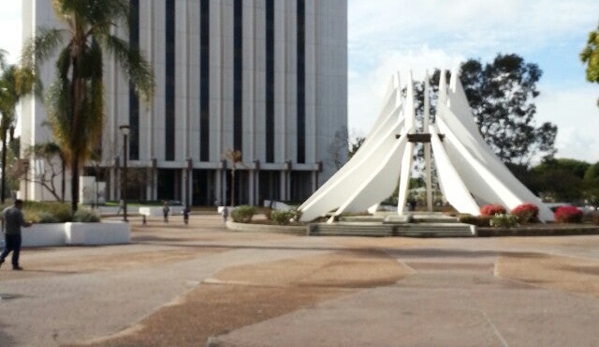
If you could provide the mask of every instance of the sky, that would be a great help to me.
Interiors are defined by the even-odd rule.
[[[541,94],[534,101],[537,107],[536,123],[550,122],[558,126],[558,134],[556,139],[557,157],[583,160],[593,163],[599,161],[599,108],[596,103],[599,93],[599,85],[585,82],[585,67],[578,57],[586,42],[588,33],[599,25],[599,1],[595,0],[455,0],[451,1],[441,0],[348,0],[348,126],[351,136],[365,136],[377,117],[386,82],[394,72],[411,70],[415,79],[422,79],[426,70],[458,68],[460,63],[472,58],[479,59],[484,63],[492,61],[499,53],[520,55],[528,63],[536,63],[544,73],[537,86]],[[3,0],[0,5],[0,48],[9,51],[9,61],[16,61],[21,42],[21,0]]]

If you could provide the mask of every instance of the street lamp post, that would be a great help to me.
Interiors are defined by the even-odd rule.
[[[121,198],[123,201],[123,221],[127,222],[127,198],[126,194],[127,190],[127,174],[128,142],[128,137],[130,130],[130,125],[121,125],[119,128],[123,136],[123,169],[121,175]]]

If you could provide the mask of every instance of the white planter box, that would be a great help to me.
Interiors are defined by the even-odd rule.
[[[65,234],[64,223],[50,223],[48,224],[34,224],[30,227],[26,228],[22,228],[22,247],[40,247],[65,246]]]
[[[65,223],[65,240],[67,245],[95,245],[118,244],[130,243],[130,224],[123,222],[84,223],[69,223]]]

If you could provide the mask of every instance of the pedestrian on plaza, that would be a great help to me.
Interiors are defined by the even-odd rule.
[[[23,269],[19,264],[19,258],[22,239],[21,234],[21,227],[28,227],[33,223],[29,222],[25,222],[22,210],[23,204],[23,200],[19,199],[16,199],[13,206],[5,208],[2,213],[2,227],[5,237],[5,246],[3,251],[0,256],[0,266],[4,263],[5,259],[11,251],[13,252],[12,257],[12,269],[16,271],[23,270]]]
[[[228,217],[229,211],[227,206],[223,206],[222,209],[223,224],[227,225],[226,224]]]
[[[168,201],[165,201],[164,203],[163,210],[163,214],[164,222],[167,223],[168,223],[168,216],[170,211],[170,207],[169,206]]]
[[[185,226],[186,225],[187,225],[189,221],[189,216],[190,212],[189,205],[188,207],[187,204],[182,213]]]
[[[121,211],[125,210],[124,209],[124,200],[122,199],[120,199],[119,203],[119,207],[117,212],[117,216],[120,215]]]
[[[146,226],[147,224],[146,215],[144,214],[142,214],[142,226]]]

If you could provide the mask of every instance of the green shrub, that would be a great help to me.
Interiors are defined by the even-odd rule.
[[[295,218],[296,214],[296,211],[292,210],[273,210],[271,214],[271,217],[274,222],[279,225],[288,225],[291,221],[291,220]]]
[[[231,216],[234,222],[241,223],[247,223],[251,222],[252,218],[256,212],[256,208],[254,206],[246,205],[240,205],[242,206],[235,207],[231,213]]]
[[[491,218],[490,222],[490,226],[494,227],[505,228],[510,228],[514,227],[518,225],[518,217],[514,215],[508,214],[496,214]]]
[[[511,214],[518,217],[519,222],[523,224],[530,223],[539,223],[538,216],[539,210],[537,206],[533,204],[529,203],[523,203],[514,208],[510,213]]]
[[[37,215],[38,217],[38,219],[34,222],[39,223],[45,224],[54,223],[60,223],[59,219],[54,215],[48,212],[41,212]]]
[[[95,223],[100,222],[100,217],[94,212],[88,209],[83,208],[79,208],[75,213],[73,218],[73,222]]]
[[[50,214],[56,218],[57,222],[61,223],[68,222],[72,221],[72,216],[69,203],[59,202],[45,202],[29,201],[25,201],[23,209],[27,220],[31,220],[35,222],[39,222],[42,214]]]
[[[264,208],[263,211],[263,213],[267,220],[271,221],[272,219],[272,215],[273,209],[271,208]]]
[[[561,206],[556,209],[554,214],[554,218],[557,223],[581,223],[583,218],[583,212],[578,209],[577,207],[573,206]]]
[[[481,207],[480,211],[481,215],[489,216],[493,216],[497,214],[504,214],[506,213],[506,209],[502,206],[497,204],[489,204]]]

